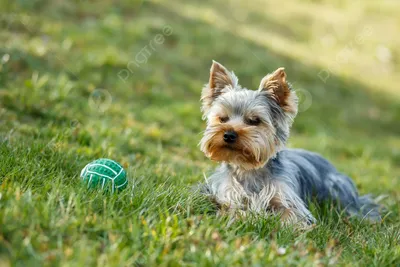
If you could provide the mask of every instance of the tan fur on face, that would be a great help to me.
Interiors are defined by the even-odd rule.
[[[286,81],[286,75],[282,67],[262,80],[258,92],[242,88],[239,84],[236,76],[219,63],[213,62],[211,67],[209,83],[203,88],[201,100],[202,101],[203,119],[207,119],[207,127],[200,144],[205,155],[215,161],[230,163],[247,170],[260,168],[279,151],[283,148],[289,134],[289,128],[297,112],[297,98]],[[232,129],[237,132],[239,136],[238,141],[233,145],[226,144],[223,139],[224,132]],[[255,125],[249,122],[249,118],[258,118],[263,123]],[[234,119],[233,124],[230,119]]]
[[[261,168],[269,158],[276,153],[275,149],[276,145],[272,142],[273,130],[267,126],[250,126],[243,124],[236,125],[219,123],[217,117],[211,120],[210,124],[207,128],[204,136],[200,143],[201,149],[205,154],[206,156],[215,161],[222,162],[228,162],[239,166],[245,169]],[[224,143],[223,136],[226,131],[235,131],[238,135],[237,143],[232,144]],[[265,135],[268,131],[271,135]],[[267,138],[260,140],[262,136]]]

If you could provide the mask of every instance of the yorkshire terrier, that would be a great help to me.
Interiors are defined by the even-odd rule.
[[[265,76],[261,81],[258,90],[249,90],[240,86],[237,77],[220,64],[213,61],[210,72],[209,82],[203,88],[201,97],[203,117],[207,122],[207,126],[199,145],[207,157],[222,164],[209,178],[202,191],[209,195],[220,205],[235,210],[248,210],[279,215],[284,224],[295,224],[300,223],[306,226],[317,222],[307,206],[314,199],[319,203],[332,201],[344,210],[347,215],[365,218],[371,221],[381,220],[377,204],[368,196],[359,196],[356,187],[349,177],[337,171],[334,166],[318,154],[300,149],[291,149],[285,148],[291,125],[297,113],[298,99],[291,85],[287,82],[284,68],[279,68],[274,72]]]

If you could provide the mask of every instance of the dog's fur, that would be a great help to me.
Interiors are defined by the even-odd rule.
[[[289,131],[297,112],[297,97],[291,86],[286,80],[286,73],[282,67],[262,79],[258,90],[249,90],[240,86],[237,77],[214,60],[210,72],[209,83],[204,87],[201,95],[203,117],[208,123],[200,144],[201,149],[209,159],[223,163],[208,179],[203,191],[213,197],[217,203],[235,209],[248,209],[258,212],[280,214],[282,221],[286,223],[301,223],[307,225],[316,221],[306,205],[314,198],[319,202],[334,201],[350,215],[362,216],[372,221],[380,221],[380,216],[376,204],[367,196],[360,197],[351,179],[345,175],[340,173],[326,160],[318,154],[298,149],[286,149],[285,145],[289,136]]]

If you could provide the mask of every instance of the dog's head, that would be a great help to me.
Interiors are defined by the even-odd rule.
[[[280,150],[283,148],[289,135],[289,130],[293,120],[297,113],[297,97],[286,80],[286,74],[282,67],[262,79],[258,90],[249,90],[240,86],[237,77],[220,64],[214,61],[211,67],[209,82],[203,89],[201,97],[203,116],[207,121],[207,126],[200,144],[201,149],[207,157],[215,161],[226,162],[247,170],[261,167]]]

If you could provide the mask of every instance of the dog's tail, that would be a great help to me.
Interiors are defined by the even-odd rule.
[[[361,215],[366,219],[372,222],[380,222],[382,219],[379,211],[381,207],[380,206],[372,197],[369,193],[368,195],[359,196],[359,200]]]

